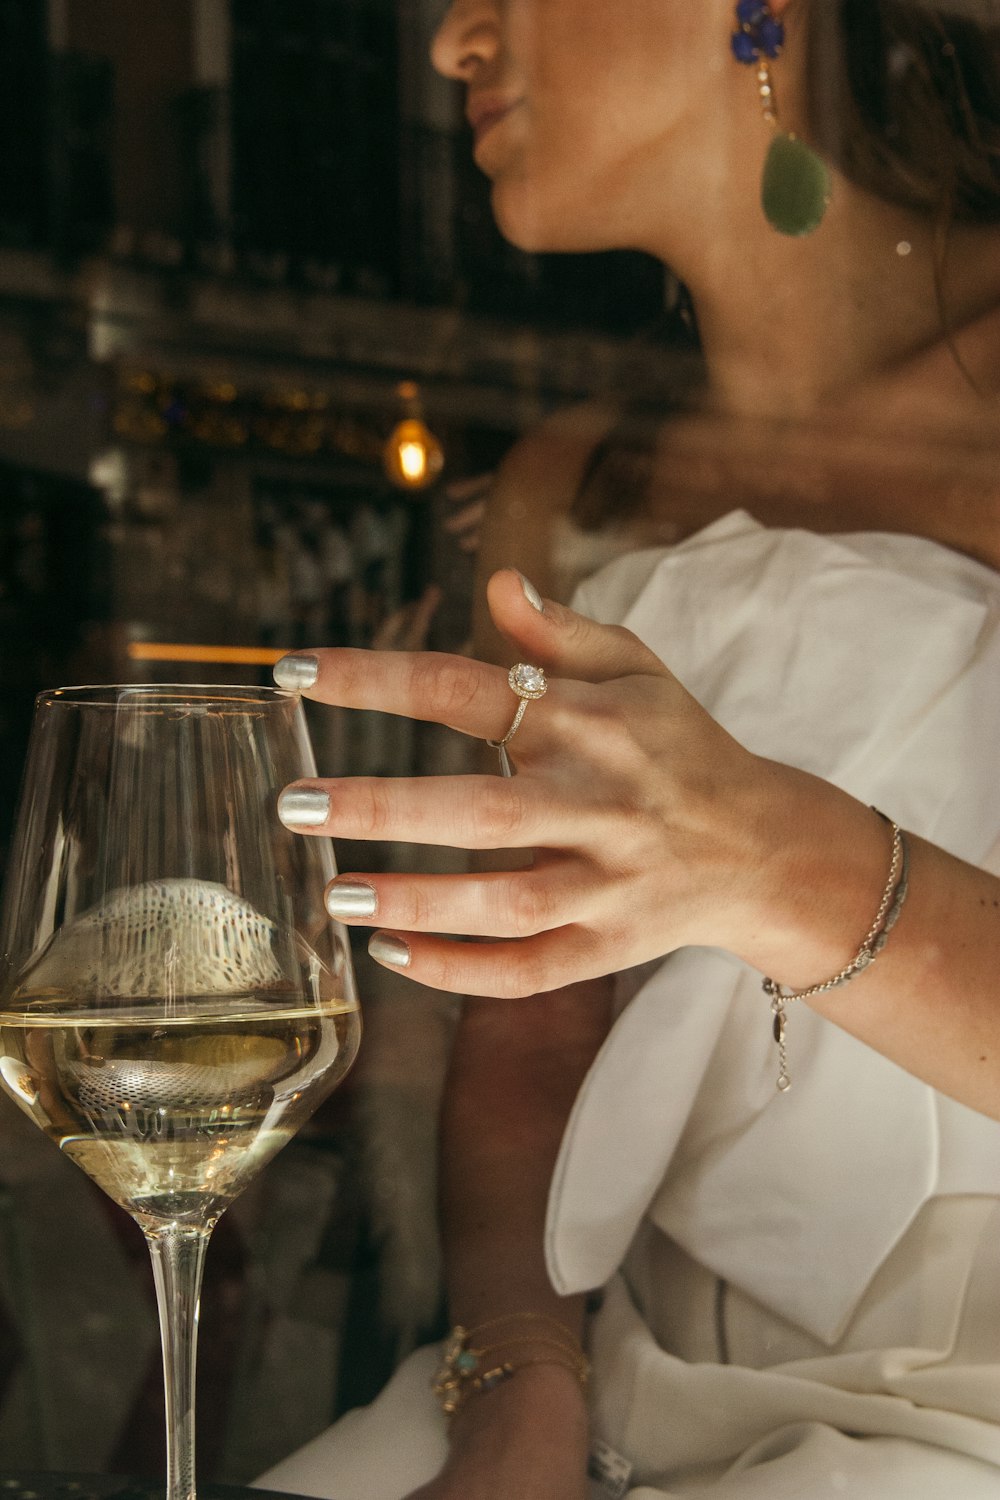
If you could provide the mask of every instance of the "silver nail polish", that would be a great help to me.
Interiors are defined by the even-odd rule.
[[[320,826],[328,820],[330,809],[330,798],[328,793],[319,789],[295,787],[290,787],[282,791],[278,798],[277,809],[280,820],[287,826],[293,828]]]
[[[523,574],[519,573],[522,589],[527,600],[531,606],[539,612],[544,612],[544,604],[541,596],[535,587]]]
[[[350,918],[367,918],[375,915],[377,908],[377,895],[375,889],[369,883],[358,881],[338,881],[328,888],[325,898],[326,909],[331,917],[343,919]]]
[[[318,676],[319,664],[318,657],[311,655],[288,655],[279,659],[273,668],[273,677],[278,686],[295,691],[303,691],[314,685]]]
[[[376,933],[371,938],[368,945],[368,952],[376,961],[396,967],[405,967],[409,965],[411,957],[409,946],[401,939],[386,933]]]

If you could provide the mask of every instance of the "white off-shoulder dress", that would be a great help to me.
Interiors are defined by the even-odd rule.
[[[711,1500],[987,1500],[1000,1495],[1000,1125],[945,1098],[801,1005],[790,1010],[787,1039],[793,1090],[778,1095],[769,1009],[757,974],[722,951],[687,949],[619,979],[620,1013],[575,1102],[552,1183],[545,1240],[550,1274],[558,1290],[606,1289],[590,1327],[594,1432],[630,1465],[629,1500],[695,1496]],[[764,527],[736,512],[676,547],[622,558],[580,588],[577,607],[597,619],[624,623],[648,643],[713,715],[751,750],[820,774],[959,856],[1000,873],[1000,579],[993,571],[925,540],[877,533],[833,538]],[[414,1354],[371,1408],[353,1413],[260,1479],[261,1486],[340,1500],[398,1500],[434,1474],[445,1456],[445,1434],[428,1387],[438,1350]]]

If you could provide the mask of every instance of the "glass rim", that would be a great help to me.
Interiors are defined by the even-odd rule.
[[[91,707],[119,710],[131,707],[157,708],[182,707],[186,705],[263,709],[299,703],[301,696],[298,691],[276,685],[134,682],[72,685],[43,690],[35,699],[36,708],[70,707],[75,708]]]

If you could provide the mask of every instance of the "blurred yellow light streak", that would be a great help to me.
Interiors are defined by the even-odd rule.
[[[218,645],[205,645],[174,643],[132,642],[127,645],[127,653],[130,659],[140,661],[185,662],[270,666],[287,653],[281,649]]]

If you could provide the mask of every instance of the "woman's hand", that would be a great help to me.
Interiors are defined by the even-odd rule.
[[[509,751],[519,774],[407,779],[348,778],[299,784],[281,800],[281,816],[297,830],[343,837],[534,851],[527,869],[462,876],[344,875],[329,886],[331,914],[388,928],[373,939],[373,955],[425,984],[469,994],[527,995],[639,963],[689,943],[716,944],[749,956],[768,892],[769,850],[760,837],[769,793],[779,769],[743,750],[689,695],[656,656],[624,628],[601,626],[557,604],[534,607],[517,573],[503,570],[490,580],[489,601],[496,624],[512,644],[514,657],[544,667],[550,678],[546,696],[529,704]],[[501,668],[447,655],[326,650],[288,663],[316,674],[307,696],[327,703],[393,712],[444,724],[479,738],[499,739],[507,732],[518,704]],[[456,944],[441,933],[499,940]]]
[[[443,523],[443,530],[455,537],[460,550],[471,555],[478,552],[490,494],[496,477],[490,472],[472,477],[454,481],[444,487],[444,495],[455,508]]]
[[[585,1500],[588,1429],[585,1404],[574,1377],[555,1367],[538,1366],[522,1369],[513,1378],[487,1395],[474,1397],[452,1422],[450,1455],[440,1475],[413,1493],[407,1500]]]
[[[419,599],[403,605],[388,615],[381,623],[372,640],[372,650],[404,650],[413,652],[425,649],[430,628],[442,598],[442,591],[438,585],[432,584],[426,587]]]
[[[850,961],[877,910],[890,862],[890,838],[881,817],[840,789],[803,771],[752,755],[721,728],[639,640],[625,629],[598,625],[555,603],[534,608],[517,572],[503,571],[489,581],[490,608],[516,659],[542,666],[551,676],[546,696],[530,703],[510,748],[518,776],[314,780],[282,792],[278,811],[288,825],[305,833],[523,851],[524,867],[467,876],[343,875],[328,887],[327,908],[342,920],[382,924],[369,945],[375,959],[431,987],[472,995],[518,998],[618,970],[688,945],[722,947],[793,990],[818,984]],[[806,1003],[935,1088],[995,1117],[1000,1113],[1000,1038],[995,979],[1000,953],[1000,880],[915,837],[910,838],[909,897],[884,954],[856,983],[818,993]],[[330,650],[279,662],[278,680],[309,682],[309,696],[325,702],[406,714],[497,741],[508,732],[517,704],[502,669],[458,656]],[[482,938],[477,944],[455,942],[442,932]]]

